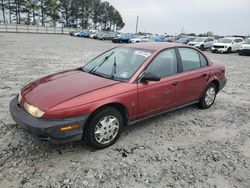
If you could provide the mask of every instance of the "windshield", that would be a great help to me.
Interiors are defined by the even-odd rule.
[[[218,40],[218,43],[232,43],[232,39],[226,38],[222,38]]]
[[[136,71],[146,60],[153,52],[149,50],[140,49],[125,47],[119,47],[112,49],[102,54],[96,58],[91,61],[83,67],[83,70],[87,72],[101,76],[118,80],[128,81],[134,74]]]
[[[194,39],[193,42],[202,42],[207,38],[200,37],[198,37]]]
[[[250,44],[250,38],[249,38],[245,40],[245,44]]]

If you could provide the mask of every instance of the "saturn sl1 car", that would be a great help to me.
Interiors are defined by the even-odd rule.
[[[218,93],[226,84],[225,70],[224,66],[210,59],[198,49],[190,46],[174,43],[158,43],[151,42],[143,43],[131,44],[114,48],[107,51],[97,57],[82,67],[50,75],[37,80],[27,85],[21,89],[19,95],[10,102],[10,112],[15,122],[21,127],[40,139],[49,141],[55,144],[84,140],[93,147],[99,149],[107,147],[113,144],[119,138],[124,126],[129,125],[142,120],[189,105],[197,103],[204,109],[211,107],[215,100]]]

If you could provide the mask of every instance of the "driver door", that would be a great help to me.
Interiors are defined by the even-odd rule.
[[[174,107],[175,100],[174,102],[175,91],[174,78],[170,76],[177,74],[177,60],[176,55],[174,49],[168,49],[158,54],[146,69],[145,72],[153,73],[161,77],[161,81],[147,81],[149,82],[138,83],[138,118],[142,118],[149,115],[165,110]]]

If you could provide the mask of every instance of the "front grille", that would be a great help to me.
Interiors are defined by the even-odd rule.
[[[219,48],[224,48],[224,46],[216,45],[213,46],[213,47],[218,49]]]

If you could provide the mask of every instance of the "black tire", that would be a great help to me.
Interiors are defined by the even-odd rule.
[[[204,51],[205,49],[204,50],[204,45],[201,45],[200,48],[200,50]]]
[[[214,83],[210,83],[206,88],[204,91],[204,92],[200,100],[199,101],[199,105],[202,109],[206,109],[211,107],[213,104],[216,98],[216,96],[217,92],[218,92],[216,87]],[[206,95],[207,91],[211,88],[213,88],[215,92],[215,95],[213,100],[211,104],[207,105],[209,104],[206,104],[205,97],[206,99]]]
[[[231,47],[229,47],[226,52],[227,54],[231,53],[232,50]]]
[[[96,149],[102,149],[107,147],[110,146],[116,142],[120,135],[123,129],[123,118],[120,112],[116,109],[112,107],[105,107],[99,111],[92,117],[90,121],[87,125],[84,131],[83,138],[86,143]],[[118,132],[114,138],[108,143],[102,144],[98,142],[95,138],[95,129],[99,121],[105,117],[106,116],[113,116],[117,119],[119,123],[119,127]]]

